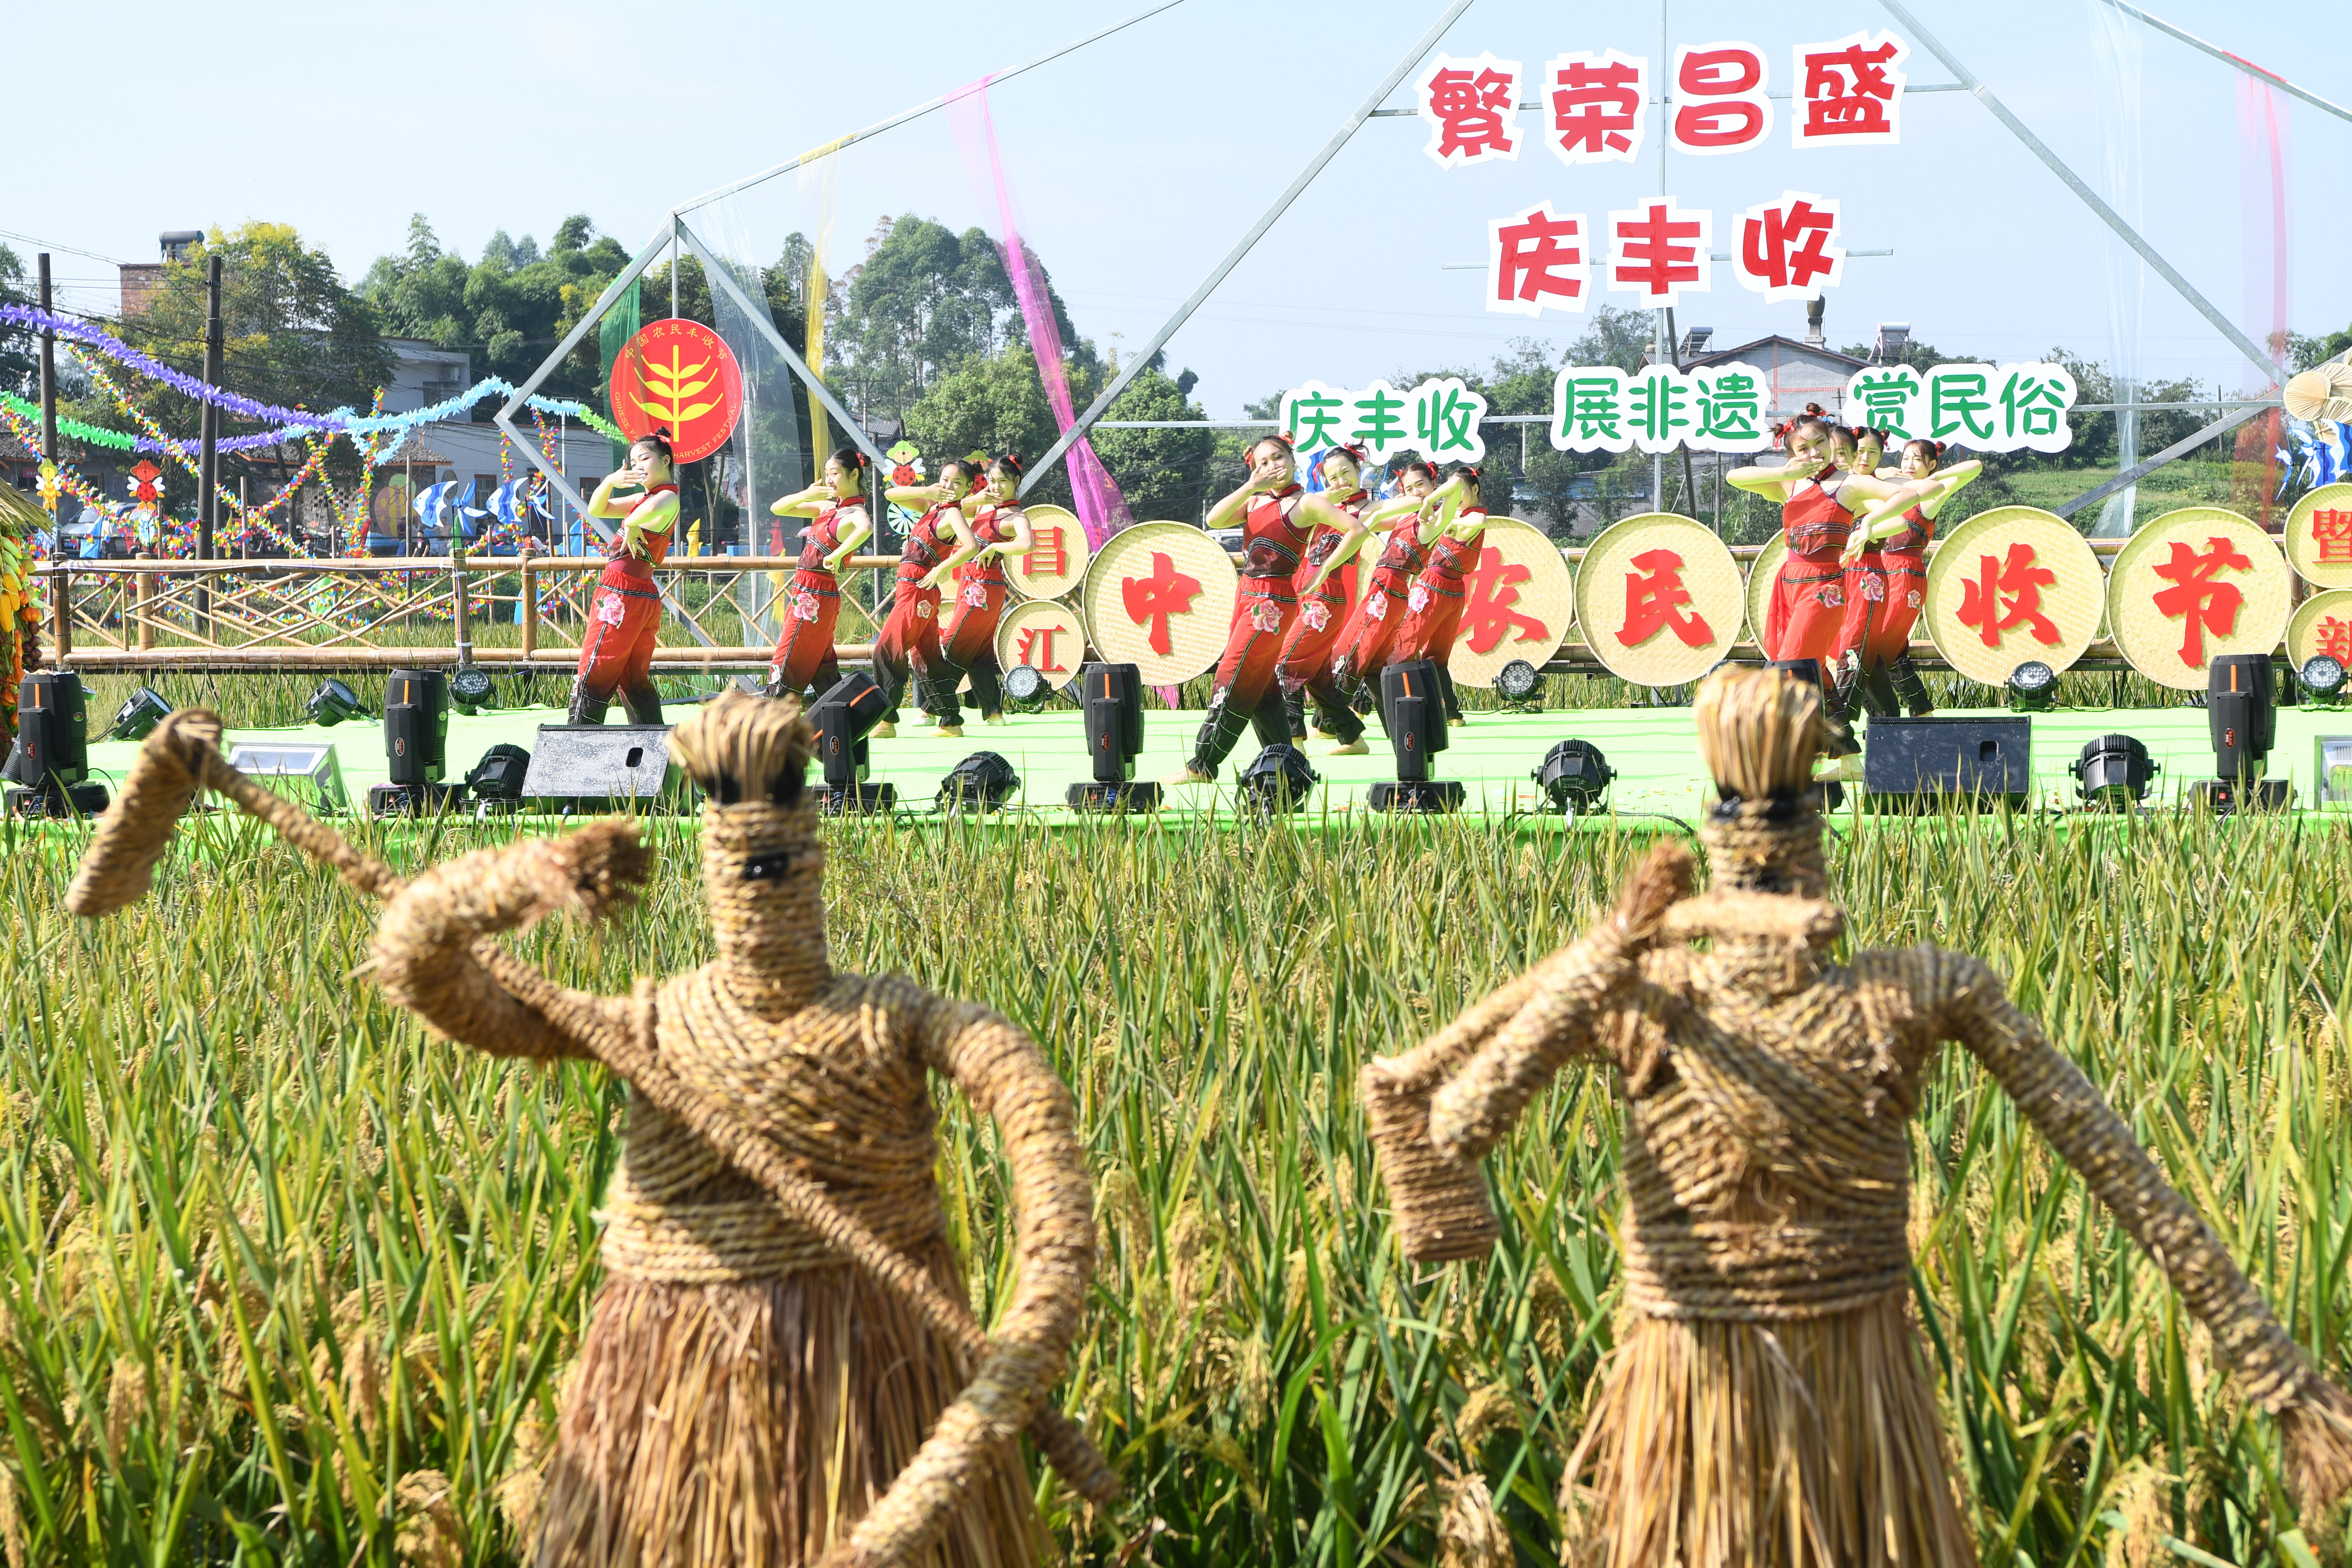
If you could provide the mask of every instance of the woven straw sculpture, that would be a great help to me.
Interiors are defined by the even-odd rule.
[[[566,908],[596,918],[633,897],[648,858],[625,819],[467,855],[405,882],[284,799],[258,788],[222,760],[215,716],[183,710],[149,737],[68,897],[75,912],[102,916],[142,895],[176,819],[205,787],[219,792],[388,904],[373,943],[376,982],[447,1037],[497,1055],[596,1058],[627,1078],[635,1090],[621,1165],[607,1196],[604,1284],[564,1395],[535,1560],[545,1568],[617,1564],[942,1564],[994,1568],[1036,1561],[1043,1532],[1013,1439],[1025,1428],[1075,1490],[1100,1504],[1117,1493],[1101,1455],[1047,1399],[1075,1336],[1093,1258],[1093,1216],[1068,1095],[1028,1037],[1001,1017],[894,979],[835,974],[826,962],[821,850],[803,783],[814,735],[796,706],[729,693],[674,731],[671,747],[706,794],[702,867],[719,957],[704,968],[612,998],[557,986],[489,940]],[[992,1341],[972,1321],[935,1186],[930,1072],[947,1075],[1000,1125],[1017,1218],[1017,1281]]]
[[[2250,1399],[2281,1421],[2293,1479],[2307,1506],[2332,1500],[2352,1484],[2352,1401],[2305,1358],[2197,1213],[2173,1189],[2092,1085],[2012,1004],[1984,963],[1927,946],[1826,962],[1843,917],[1823,896],[1821,819],[1807,787],[1820,722],[1818,694],[1776,671],[1720,674],[1703,686],[1696,705],[1701,744],[1724,798],[1704,830],[1716,890],[1690,899],[1691,856],[1662,845],[1631,879],[1616,913],[1405,1055],[1369,1065],[1361,1087],[1404,1252],[1424,1261],[1483,1256],[1496,1232],[1476,1163],[1564,1063],[1583,1057],[1610,1064],[1625,1103],[1624,1329],[1563,1482],[1564,1559],[1622,1568],[1849,1568],[1972,1563],[1973,1542],[1958,1500],[1909,1299],[1909,1163],[1904,1129],[1942,1041],[1964,1043],[2168,1277]]]

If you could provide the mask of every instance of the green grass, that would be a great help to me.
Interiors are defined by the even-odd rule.
[[[1077,1095],[1103,1228],[1099,1285],[1063,1399],[1089,1421],[1125,1473],[1129,1500],[1093,1536],[1044,1488],[1056,1535],[1097,1562],[1157,1520],[1156,1564],[1428,1563],[1447,1477],[1482,1469],[1528,1563],[1551,1560],[1554,1489],[1613,1329],[1619,1121],[1605,1073],[1571,1069],[1491,1164],[1506,1235],[1487,1263],[1422,1269],[1398,1258],[1352,1084],[1364,1058],[1405,1046],[1592,919],[1643,839],[1591,833],[1537,842],[1444,822],[1299,835],[1138,823],[1048,833],[1033,826],[836,829],[828,886],[836,964],[905,973],[1003,1010],[1032,1030]],[[0,1531],[28,1563],[392,1562],[402,1477],[441,1471],[467,1561],[513,1562],[520,1548],[500,1503],[520,1503],[596,1281],[594,1206],[614,1159],[624,1095],[600,1069],[499,1063],[433,1039],[353,975],[373,916],[337,882],[237,819],[193,824],[144,904],[99,925],[63,913],[70,834],[0,840]],[[2033,822],[1891,822],[1834,851],[1834,878],[1862,944],[1938,940],[1986,954],[2203,1208],[2299,1337],[2345,1376],[2347,1040],[2352,836],[2344,826],[2158,818],[2088,832]],[[1934,1074],[1916,1129],[1919,1302],[1987,1563],[2340,1560],[2340,1513],[2284,1544],[2276,1434],[2217,1377],[2205,1335],[1972,1063],[1956,1052]],[[688,824],[655,822],[660,868],[642,908],[604,931],[556,922],[519,944],[568,983],[612,991],[708,957]],[[992,1135],[945,1103],[940,1179],[984,1310],[1006,1289],[1006,1181]],[[447,857],[499,828],[404,838],[403,856]]]

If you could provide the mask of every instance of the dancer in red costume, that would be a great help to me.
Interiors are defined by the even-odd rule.
[[[1426,562],[1426,551],[1435,538],[1443,519],[1428,505],[1439,486],[1434,470],[1419,458],[1407,458],[1397,471],[1398,496],[1366,511],[1362,520],[1372,531],[1388,522],[1388,533],[1373,571],[1360,585],[1358,603],[1336,645],[1332,671],[1342,685],[1375,679],[1389,658],[1389,648],[1404,616],[1411,584]]]
[[[623,696],[632,724],[659,725],[663,722],[661,700],[649,674],[660,621],[659,595],[650,567],[665,560],[674,531],[678,504],[670,445],[656,433],[640,438],[630,447],[628,465],[604,477],[588,505],[589,515],[620,520],[591,604],[570,705],[569,722],[602,725],[615,692]],[[614,491],[633,484],[638,492],[617,498]]]
[[[1168,781],[1171,784],[1211,783],[1245,729],[1254,728],[1262,745],[1288,744],[1292,736],[1277,673],[1278,658],[1299,606],[1293,582],[1309,542],[1310,529],[1298,514],[1306,494],[1295,479],[1296,458],[1286,438],[1268,435],[1250,447],[1251,479],[1212,508],[1204,523],[1212,531],[1231,526],[1238,515],[1244,535],[1239,592],[1226,647],[1214,671],[1211,707],[1185,771]]]
[[[972,699],[985,723],[1005,723],[994,637],[1010,591],[1003,558],[1028,552],[1034,546],[1034,532],[1016,496],[1024,464],[1018,457],[1008,453],[988,464],[985,487],[965,497],[961,507],[970,521],[954,554],[931,574],[935,578],[952,577],[958,584],[959,608],[942,651],[949,673],[934,689],[941,705],[934,711],[940,736],[959,736],[963,732],[956,687],[969,674]]]
[[[888,706],[872,734],[883,738],[894,737],[899,700],[911,679],[919,683],[925,711],[936,711],[951,699],[956,679],[951,679],[939,635],[941,592],[939,584],[948,560],[975,544],[960,508],[979,473],[979,464],[969,458],[953,458],[942,465],[939,479],[929,487],[886,489],[887,500],[903,506],[926,505],[927,509],[908,529],[897,574],[892,608],[875,644],[874,670]],[[942,699],[938,688],[945,680],[950,695]]]
[[[1370,498],[1360,483],[1363,449],[1341,446],[1326,452],[1319,466],[1324,490],[1301,498],[1295,519],[1311,523],[1314,535],[1292,580],[1300,608],[1284,640],[1276,662],[1276,679],[1286,700],[1302,693],[1315,703],[1318,730],[1338,741],[1328,754],[1364,753],[1363,722],[1351,708],[1330,667],[1333,654],[1349,618],[1348,595],[1337,574],[1358,552],[1368,532],[1360,516]]]
[[[1465,577],[1476,563],[1488,516],[1479,494],[1479,470],[1460,464],[1432,499],[1441,520],[1440,529],[1428,549],[1427,563],[1415,577],[1406,597],[1406,611],[1387,653],[1391,664],[1427,658],[1438,667],[1450,725],[1465,723],[1455,701],[1447,666],[1466,604]]]
[[[1820,665],[1829,755],[1844,757],[1859,751],[1848,721],[1853,682],[1841,639],[1844,622],[1843,552],[1855,516],[1871,503],[1886,501],[1910,489],[1838,467],[1839,431],[1818,405],[1808,405],[1804,414],[1776,427],[1775,436],[1786,447],[1789,460],[1780,468],[1743,467],[1724,476],[1733,486],[1780,501],[1788,552],[1776,583],[1761,642],[1769,657],[1779,661],[1811,659]]]
[[[1906,445],[1901,467],[1895,474],[1909,487],[1925,484],[1929,488],[1906,508],[1896,501],[1875,509],[1856,522],[1845,550],[1847,604],[1842,637],[1860,668],[1858,690],[1873,715],[1906,707],[1913,717],[1926,717],[1934,707],[1909,654],[1910,635],[1924,605],[1927,574],[1926,549],[1935,531],[1935,518],[1949,497],[1981,473],[1982,462],[1973,459],[1941,468],[1944,443],[1916,438]]]
[[[856,446],[842,446],[826,462],[824,479],[798,494],[777,500],[770,509],[776,516],[814,516],[804,531],[797,569],[783,596],[778,641],[772,656],[769,696],[823,694],[841,679],[834,640],[839,610],[838,568],[873,532],[873,522],[865,502],[865,477],[872,460]]]

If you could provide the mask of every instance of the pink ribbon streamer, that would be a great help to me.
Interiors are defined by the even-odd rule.
[[[1039,372],[1060,431],[1066,433],[1076,423],[1062,342],[1042,266],[1023,242],[986,96],[992,76],[985,76],[950,99],[946,108],[968,177],[983,202],[992,193],[1001,226],[1000,253],[1020,304]],[[1076,510],[1090,547],[1098,549],[1111,534],[1133,521],[1120,489],[1086,437],[1071,445],[1066,458]]]

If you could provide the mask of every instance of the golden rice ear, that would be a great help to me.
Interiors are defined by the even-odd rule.
[[[720,805],[768,802],[789,806],[799,803],[816,739],[796,696],[773,700],[732,689],[705,705],[670,732],[669,746],[674,756],[709,798]]]
[[[1723,669],[1702,682],[1694,700],[1694,716],[1702,755],[1719,789],[1745,799],[1759,800],[1801,795],[1811,787],[1813,761],[1822,744],[1824,725],[1818,689],[1780,669]]]
[[[183,709],[166,717],[143,742],[116,801],[103,817],[67,896],[67,906],[75,914],[100,919],[136,901],[150,890],[155,868],[175,831],[177,822],[203,790],[207,762],[216,756],[223,726],[216,713],[199,709]]]

